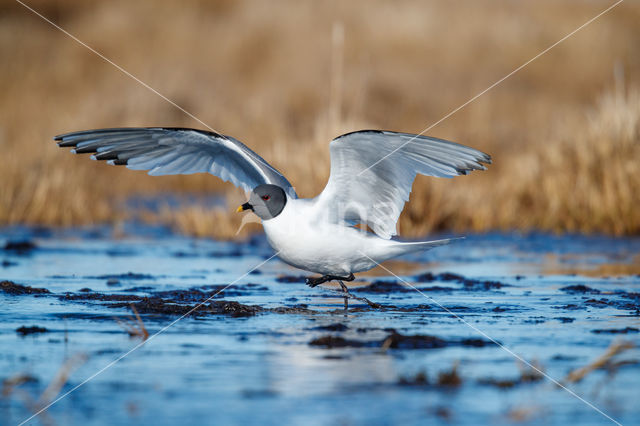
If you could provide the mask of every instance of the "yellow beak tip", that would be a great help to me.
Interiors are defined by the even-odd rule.
[[[244,210],[242,206],[238,206],[238,209],[237,207],[236,212],[242,212]]]

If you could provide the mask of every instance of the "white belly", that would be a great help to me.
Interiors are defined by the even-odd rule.
[[[282,213],[275,218],[262,222],[269,243],[283,261],[297,268],[317,273],[324,274],[346,276],[353,273],[370,269],[377,264],[365,254],[371,254],[372,245],[377,244],[376,240],[385,241],[357,229],[324,222],[314,223],[309,220],[314,216],[307,214],[308,206],[305,200],[289,200]]]

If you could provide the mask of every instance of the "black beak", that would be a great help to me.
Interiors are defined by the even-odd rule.
[[[241,212],[247,210],[252,210],[253,212],[253,206],[247,202],[237,208],[237,212]]]

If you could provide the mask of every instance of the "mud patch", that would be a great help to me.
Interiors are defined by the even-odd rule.
[[[89,289],[81,289],[80,294],[68,293],[58,296],[59,300],[64,301],[89,301],[112,302],[116,302],[129,301],[131,302],[140,300],[140,296],[133,295],[117,294],[110,294],[94,293]]]
[[[13,295],[41,294],[50,294],[49,290],[42,288],[36,288],[28,286],[21,285],[10,281],[2,281],[0,284],[0,291],[6,294]]]
[[[25,255],[29,253],[37,248],[36,244],[31,241],[27,240],[19,240],[17,241],[10,241],[6,242],[3,248],[4,251],[9,252],[20,255]]]
[[[133,305],[141,314],[183,315],[191,314],[196,315],[227,315],[235,317],[243,317],[256,315],[264,310],[259,306],[247,305],[232,301],[220,301],[218,300],[199,305],[185,305],[155,297],[149,298],[146,297]],[[126,304],[114,304],[113,307],[126,307]]]
[[[568,286],[560,288],[559,290],[570,294],[586,294],[584,293],[593,294],[601,294],[600,290],[594,289],[590,287],[583,285],[570,285],[572,286]]]
[[[613,300],[608,298],[596,299],[591,299],[584,301],[585,305],[597,308],[601,308],[612,307],[621,310],[625,310],[636,311],[636,315],[640,315],[640,301],[636,300],[634,302],[630,302],[618,300]]]
[[[147,274],[128,272],[121,274],[107,274],[95,276],[89,276],[83,277],[89,279],[96,279],[111,280],[112,282],[116,282],[120,280],[153,280],[157,279],[153,275]]]
[[[393,332],[381,340],[363,340],[347,339],[340,336],[330,335],[319,337],[310,341],[308,345],[328,349],[346,347],[351,347],[356,348],[361,347],[393,349],[436,349],[451,346],[482,347],[495,344],[491,341],[480,339],[472,339],[446,340],[435,336],[427,335],[403,335],[397,332]]]
[[[449,272],[445,272],[439,274],[427,273],[417,275],[413,278],[418,282],[425,283],[438,281],[439,282],[455,282],[463,285],[464,290],[493,290],[500,289],[504,287],[510,287],[510,285],[494,280],[484,280],[468,278],[461,275]]]
[[[363,293],[381,293],[385,294],[392,293],[402,293],[415,292],[416,290],[408,285],[402,284],[397,281],[389,280],[376,280],[369,285],[364,287],[360,287],[354,290]]]
[[[340,332],[348,330],[349,328],[345,325],[341,323],[334,323],[329,325],[319,326],[309,328],[309,330],[318,330],[329,331]]]
[[[276,281],[280,283],[306,283],[307,276],[299,275],[300,276],[287,275],[283,275],[276,278]]]
[[[106,307],[113,308],[128,308],[133,307],[141,314],[152,314],[172,316],[190,315],[194,316],[211,315],[222,315],[234,317],[246,317],[269,312],[280,314],[306,314],[318,312],[308,309],[304,303],[288,307],[284,306],[273,308],[266,308],[256,305],[247,305],[235,301],[215,300],[209,300],[216,292],[202,292],[198,287],[187,290],[179,290],[148,292],[150,296],[143,296],[127,294],[108,294],[88,292],[68,293],[58,296],[59,300],[86,303],[96,302]]]
[[[43,327],[35,326],[23,326],[16,329],[17,333],[23,336],[29,335],[32,334],[37,334],[46,333],[50,331]]]
[[[208,296],[198,290],[188,290],[190,291],[160,292],[150,297],[131,295],[112,294],[108,295],[99,293],[67,294],[58,297],[62,300],[69,301],[89,301],[106,302],[102,305],[112,308],[127,308],[133,306],[141,314],[154,314],[180,316],[189,314],[198,315],[227,315],[236,317],[256,315],[264,310],[260,306],[246,305],[232,301],[223,301],[217,300],[204,303]],[[185,304],[185,302],[193,302],[197,304]]]
[[[636,333],[640,332],[639,328],[629,327],[625,327],[627,328],[617,329],[596,329],[591,331],[592,333],[599,334],[627,334]]]

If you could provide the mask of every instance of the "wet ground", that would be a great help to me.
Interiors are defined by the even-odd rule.
[[[611,424],[613,419],[623,424],[640,424],[640,263],[640,238],[617,239],[601,237],[498,234],[469,236],[465,241],[384,265],[399,278],[380,268],[361,275],[350,286],[354,294],[382,305],[375,309],[354,299],[345,314],[342,298],[327,289],[306,287],[303,274],[270,257],[273,253],[261,235],[242,243],[225,243],[179,237],[160,229],[145,228],[128,237],[114,240],[109,229],[58,231],[14,227],[0,231],[0,378],[0,424],[19,424],[48,403],[78,387],[28,424],[200,424],[485,424],[490,423]],[[576,395],[553,383],[551,377]]]

